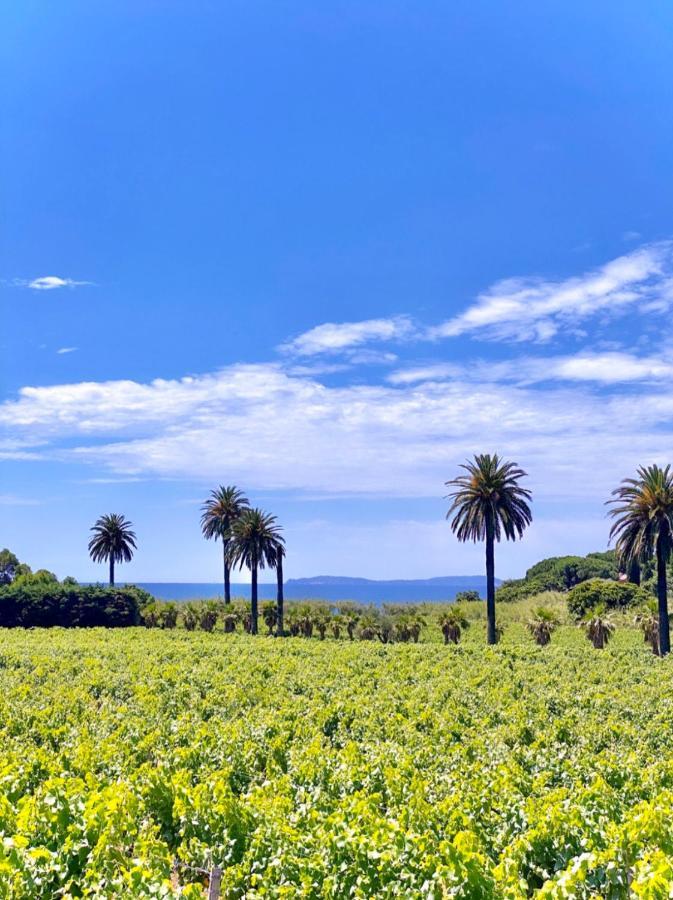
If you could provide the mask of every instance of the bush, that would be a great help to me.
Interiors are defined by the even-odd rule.
[[[589,612],[596,608],[615,609],[623,609],[651,601],[651,595],[642,588],[634,584],[626,582],[620,582],[598,579],[592,579],[576,585],[568,594],[567,603],[569,612],[575,619],[581,619]]]
[[[44,582],[32,584],[13,584],[0,589],[0,627],[50,627],[54,626],[69,627],[123,627],[137,625],[139,621],[139,603],[135,593],[124,588],[113,588]]]
[[[537,580],[517,579],[512,579],[504,582],[496,589],[496,601],[501,602],[514,602],[528,598],[546,590],[543,582]]]
[[[479,601],[482,599],[478,591],[474,590],[465,590],[457,592],[455,599],[456,602],[474,602]]]
[[[618,566],[615,551],[609,551],[605,553],[596,553],[590,554],[586,557],[575,556],[553,557],[540,561],[527,571],[525,577],[525,581],[533,581],[542,585],[542,590],[568,591],[578,584],[593,578],[606,579],[616,579],[618,575]]]

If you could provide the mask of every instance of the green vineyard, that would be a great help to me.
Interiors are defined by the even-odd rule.
[[[620,628],[607,650],[595,651],[576,627],[561,626],[549,647],[536,648],[521,623],[513,622],[497,648],[485,649],[482,629],[471,627],[460,646],[285,639],[178,630],[0,631],[0,896],[21,899],[82,897],[204,897],[210,870],[222,868],[222,898],[668,897],[673,886],[673,687],[671,661],[654,657],[635,629]]]

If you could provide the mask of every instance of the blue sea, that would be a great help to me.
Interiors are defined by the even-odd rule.
[[[485,579],[470,578],[468,583],[458,583],[454,585],[423,584],[398,582],[379,582],[352,584],[285,584],[284,597],[291,600],[310,599],[321,599],[331,601],[351,600],[366,604],[429,602],[452,601],[459,590],[476,589],[485,597]],[[182,601],[193,599],[219,598],[223,597],[223,586],[219,583],[137,583],[159,599]],[[260,583],[258,587],[260,599],[276,599],[276,583]],[[232,597],[250,598],[250,584],[231,584]]]

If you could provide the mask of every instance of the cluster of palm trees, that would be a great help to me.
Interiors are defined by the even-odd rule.
[[[530,490],[520,484],[526,473],[517,463],[503,460],[496,454],[479,454],[461,466],[463,472],[447,483],[451,505],[446,516],[459,541],[485,541],[487,596],[487,642],[494,645],[498,639],[495,605],[495,543],[504,538],[513,541],[522,537],[532,519]],[[631,580],[640,583],[640,566],[655,560],[657,573],[658,629],[657,642],[661,656],[670,653],[670,632],[667,599],[666,569],[673,547],[673,475],[670,464],[663,468],[656,464],[638,469],[635,477],[625,479],[613,492],[610,514],[614,519],[609,540],[615,540],[620,565]],[[230,576],[233,568],[249,568],[251,575],[251,633],[258,634],[258,571],[267,567],[275,569],[277,577],[276,627],[279,634],[284,636],[283,560],[285,555],[285,542],[275,516],[251,506],[247,498],[236,486],[221,486],[211,492],[202,509],[201,526],[204,537],[222,541],[225,604],[231,603]],[[114,584],[114,563],[130,560],[136,547],[136,537],[124,515],[113,514],[100,517],[92,529],[89,551],[93,561],[109,561],[110,585]],[[453,625],[447,626],[447,634],[454,634]]]
[[[277,628],[280,635],[284,634],[283,560],[285,555],[285,543],[282,533],[282,527],[278,525],[276,517],[250,505],[248,498],[236,486],[218,486],[210,495],[202,507],[201,526],[204,538],[222,541],[224,578],[224,604],[231,603],[230,578],[232,568],[249,568],[251,575],[251,634],[258,634],[258,571],[267,567],[277,570]]]
[[[446,483],[453,489],[448,496],[452,504],[447,514],[452,529],[460,541],[486,541],[487,611],[487,640],[490,645],[497,642],[495,607],[494,544],[504,536],[508,540],[519,539],[532,520],[530,507],[531,493],[519,483],[526,474],[516,463],[501,460],[498,455],[482,454],[461,466],[466,472]],[[639,584],[641,566],[655,559],[657,574],[658,626],[658,648],[661,655],[670,653],[670,632],[667,599],[666,571],[673,547],[673,473],[670,466],[653,465],[638,468],[635,478],[625,478],[613,492],[610,514],[614,520],[610,533],[610,540],[614,539],[620,565],[632,580]]]

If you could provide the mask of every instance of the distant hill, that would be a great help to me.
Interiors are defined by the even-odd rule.
[[[426,579],[400,579],[378,580],[356,577],[325,575],[304,578],[287,579],[286,585],[300,586],[323,585],[338,586],[373,585],[402,585],[410,587],[443,586],[458,589],[477,589],[483,587],[486,577],[469,575],[461,576],[442,576]],[[497,585],[501,583],[501,579],[495,579]]]

